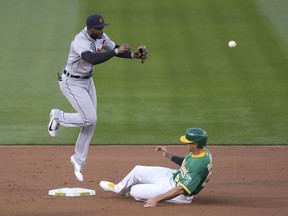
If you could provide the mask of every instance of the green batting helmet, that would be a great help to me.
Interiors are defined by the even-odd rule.
[[[180,141],[187,144],[191,143],[195,143],[201,147],[205,147],[207,143],[208,136],[206,132],[203,129],[199,128],[191,128],[186,131],[185,135],[184,135],[180,137]]]

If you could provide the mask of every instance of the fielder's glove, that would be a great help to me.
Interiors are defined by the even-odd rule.
[[[143,44],[142,44],[138,46],[137,50],[134,54],[134,58],[141,59],[141,63],[145,63],[143,62],[147,59],[148,55],[148,51],[145,45]]]

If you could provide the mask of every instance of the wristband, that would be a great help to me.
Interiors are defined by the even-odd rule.
[[[115,54],[118,55],[119,53],[119,49],[117,48],[115,49],[114,50]]]

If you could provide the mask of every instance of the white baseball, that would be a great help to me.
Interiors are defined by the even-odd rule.
[[[235,41],[229,41],[228,46],[231,48],[236,47],[236,45],[237,45]]]

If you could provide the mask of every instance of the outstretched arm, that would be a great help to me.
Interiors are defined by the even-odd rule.
[[[134,58],[134,53],[130,51],[131,50],[122,53],[118,53],[119,48],[120,46],[116,44],[115,49],[117,54],[116,55],[117,57],[124,58]]]
[[[178,187],[173,188],[167,192],[158,196],[147,200],[144,206],[145,207],[155,207],[157,206],[159,202],[168,200],[172,199],[177,196],[184,193],[184,189],[180,186],[176,186]]]
[[[138,46],[136,51],[134,52],[131,51],[131,50],[121,53],[119,53],[118,55],[117,50],[119,47],[120,46],[116,44],[115,48],[116,54],[117,57],[128,58],[137,59],[141,59],[141,63],[144,63],[146,60],[148,56],[148,51],[145,45],[143,44],[142,44]]]
[[[124,55],[129,54],[131,59],[130,45],[128,44],[122,44],[122,45],[117,47],[113,50],[112,50],[105,52],[94,53],[89,51],[82,53],[81,58],[86,61],[94,65],[102,63],[110,59],[115,56]]]
[[[163,146],[157,146],[155,150],[156,151],[160,151],[162,152],[162,156],[167,158],[169,159],[178,165],[181,166],[182,163],[184,159],[184,157],[180,157],[170,154],[167,149]]]
[[[111,51],[100,53],[94,53],[89,51],[82,53],[81,58],[89,63],[94,65],[102,63],[110,59],[117,54],[114,52],[116,51],[112,50]]]

